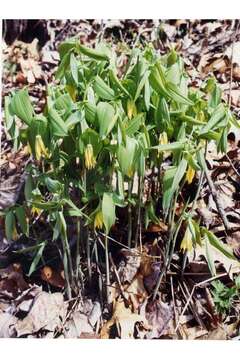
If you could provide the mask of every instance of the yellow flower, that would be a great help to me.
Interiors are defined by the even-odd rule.
[[[40,160],[42,156],[47,157],[49,157],[49,155],[48,151],[43,142],[41,135],[37,135],[36,137],[35,144],[35,149],[36,159],[39,160]]]
[[[13,240],[17,240],[18,239],[18,235],[16,227],[14,226],[12,234],[12,238]]]
[[[28,155],[31,155],[32,153],[31,147],[29,141],[26,146],[24,148],[24,153]]]
[[[191,184],[195,175],[195,171],[189,164],[188,169],[186,175],[186,179],[189,185],[190,184]]]
[[[132,117],[137,115],[137,109],[134,101],[132,100],[128,100],[127,103],[127,114],[129,119],[131,120]]]
[[[161,133],[159,137],[159,143],[160,145],[164,145],[168,144],[168,137],[166,132],[165,131]]]
[[[166,132],[165,131],[161,133],[159,137],[159,145],[164,145],[168,144],[168,137]],[[168,157],[170,154],[170,152],[168,151],[163,152],[165,153],[165,157]],[[159,150],[158,153],[158,157],[159,157],[161,152]]]
[[[92,145],[91,144],[87,144],[87,146],[85,150],[85,165],[87,169],[92,169],[94,168],[96,164],[96,160],[94,156],[93,149]]]
[[[181,247],[180,245],[181,250],[186,251],[191,251],[193,247],[193,243],[192,234],[189,228],[189,226],[188,226],[185,233],[184,237],[181,243]]]
[[[129,178],[133,177],[134,173],[134,171],[132,167],[131,166],[128,168],[127,175]]]
[[[37,218],[41,213],[42,211],[43,210],[36,207],[34,205],[31,209],[31,213],[34,217],[36,214]]]
[[[95,214],[94,223],[94,229],[102,229],[103,227],[103,216],[102,211],[98,211],[96,215]]]
[[[73,101],[75,102],[76,100],[77,93],[74,86],[70,85],[66,85],[66,88]]]

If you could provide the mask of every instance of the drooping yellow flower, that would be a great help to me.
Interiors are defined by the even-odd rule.
[[[41,135],[37,135],[36,137],[35,144],[35,149],[36,159],[39,160],[40,160],[42,156],[48,158],[49,156],[49,154],[47,148],[46,148],[42,139]]]
[[[191,251],[193,247],[193,241],[192,234],[189,228],[189,226],[188,226],[185,232],[185,234],[181,243],[180,249],[184,251],[184,252],[187,251]]]
[[[165,131],[161,133],[159,137],[159,145],[164,145],[168,144],[168,137],[166,132]],[[166,151],[165,154],[166,157],[169,156],[170,152],[168,151]],[[161,152],[159,150],[158,153],[158,157],[159,157]]]
[[[66,88],[73,101],[75,102],[76,100],[77,93],[75,87],[71,85],[66,85]]]
[[[166,132],[165,131],[161,133],[159,137],[159,143],[160,145],[164,145],[168,144],[168,137]]]
[[[195,171],[189,164],[186,175],[186,179],[188,184],[191,184],[195,175]]]
[[[87,144],[85,151],[85,165],[87,169],[93,169],[96,165],[96,160],[94,156],[93,149],[92,145],[91,144]]]
[[[127,103],[127,114],[129,119],[131,120],[132,117],[137,115],[137,109],[134,101],[132,100],[128,100]]]
[[[94,223],[94,229],[102,229],[103,227],[103,216],[102,211],[98,211],[96,215],[95,214]]]
[[[34,206],[33,205],[31,209],[31,213],[33,216],[37,216],[37,217],[41,214],[42,210],[43,209],[40,209]]]
[[[27,155],[31,155],[32,154],[32,150],[29,141],[26,146],[24,148],[24,153]]]
[[[12,238],[15,242],[18,238],[18,235],[16,227],[14,226],[12,234]]]

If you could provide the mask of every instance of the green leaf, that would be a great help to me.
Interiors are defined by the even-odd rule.
[[[213,258],[212,259],[211,249],[207,240],[205,243],[206,258],[208,265],[210,271],[212,276],[216,276],[216,269]]]
[[[115,214],[115,205],[113,199],[112,194],[108,193],[104,193],[103,196],[102,204],[103,222],[105,227],[106,233],[107,234],[108,234],[112,226],[115,222],[116,217]]]
[[[11,128],[14,122],[14,118],[11,113],[10,111],[10,107],[11,101],[10,96],[5,96],[4,101],[5,120],[6,125],[6,129],[8,132]]]
[[[16,115],[24,122],[28,125],[30,125],[33,117],[34,113],[33,107],[32,107],[29,95],[26,89],[23,89],[19,91],[13,96],[11,103],[11,111]]]
[[[5,218],[5,230],[6,236],[8,240],[12,240],[13,234],[13,232],[15,228],[15,217],[13,211],[8,211]]]
[[[126,129],[126,135],[130,136],[130,137],[136,133],[139,129],[143,121],[143,114],[139,114],[134,117],[134,118],[129,121],[128,120],[128,125]]]
[[[113,100],[115,96],[115,94],[113,90],[97,75],[95,79],[94,88],[95,91],[99,97],[105,100]]]
[[[76,39],[70,39],[68,40],[63,42],[59,45],[58,50],[60,55],[61,61],[65,55],[68,54],[69,54],[70,50],[72,50],[76,47],[77,41],[76,43]]]
[[[20,225],[21,229],[23,233],[24,234],[28,236],[29,234],[29,225],[26,219],[26,216],[24,208],[21,206],[19,207],[17,207],[15,211],[17,219]]]
[[[174,142],[167,144],[159,145],[148,148],[151,149],[157,149],[159,151],[169,151],[180,150],[184,149],[185,145],[186,142],[184,141],[180,141],[178,142]]]
[[[62,191],[63,187],[63,185],[57,180],[51,179],[51,178],[47,176],[45,179],[45,183],[49,191],[53,193],[58,193]]]
[[[70,66],[71,74],[74,80],[76,85],[78,85],[78,63],[74,54],[72,53],[71,52],[70,59]]]
[[[172,99],[177,102],[186,105],[193,105],[193,102],[185,96],[182,93],[180,89],[176,84],[169,82],[166,85],[166,87],[168,94],[171,98]]]
[[[61,95],[55,100],[54,105],[57,111],[58,110],[63,110],[65,112],[69,112],[74,108],[74,104],[71,97],[68,93]]]
[[[207,123],[201,130],[200,135],[202,135],[209,132],[210,130],[214,130],[218,123],[226,116],[226,112],[224,107],[223,104],[219,104],[215,109],[211,117]]]
[[[64,137],[68,135],[68,130],[66,125],[58,113],[54,108],[50,107],[48,111],[50,122],[52,130],[54,136],[59,137]]]
[[[31,200],[32,198],[32,191],[34,186],[32,176],[30,175],[28,175],[26,181],[25,180],[24,194],[27,201]]]
[[[56,201],[50,201],[46,202],[40,201],[31,201],[31,205],[35,207],[43,210],[52,211],[59,208],[59,206],[61,206],[60,202]]]
[[[123,175],[128,175],[126,176],[132,177],[134,172],[135,166],[135,158],[137,147],[137,141],[133,138],[126,136],[126,146],[122,145],[124,144],[119,144],[117,152],[117,158],[120,166],[121,172],[122,170]]]
[[[117,76],[113,70],[110,70],[109,73],[110,79],[114,85],[116,85],[118,89],[124,93],[129,97],[130,97],[130,95],[126,88],[122,85],[121,81],[119,80]]]
[[[82,112],[80,111],[75,111],[77,112],[71,113],[71,114],[67,119],[65,123],[68,130],[72,130],[73,126],[81,122],[83,118]]]
[[[97,114],[100,130],[99,128],[99,133],[101,138],[105,138],[110,132],[114,126],[117,119],[116,115],[115,117],[115,112],[113,106],[105,102],[99,102],[97,106]]]
[[[150,84],[151,86],[157,93],[162,95],[163,96],[168,97],[169,95],[165,85],[165,83],[162,68],[161,70],[161,65],[155,64],[155,66],[153,67],[149,77]]]
[[[228,246],[225,244],[211,232],[205,228],[202,228],[203,234],[205,234],[210,244],[218,250],[227,257],[234,260],[237,260],[233,253],[232,249]]]
[[[184,159],[182,159],[177,167],[175,166],[168,168],[165,172],[163,180],[163,208],[166,213],[167,213],[171,204],[171,201],[173,197],[174,193],[177,189],[185,173],[187,165],[187,161]]]
[[[80,53],[81,53],[90,58],[101,61],[107,61],[109,60],[108,56],[104,53],[99,51],[85,46],[80,44],[77,44],[77,48],[79,49]]]
[[[134,102],[136,102],[136,101],[140,95],[142,90],[144,87],[149,77],[150,71],[146,71],[142,77],[138,85],[134,99]]]
[[[38,264],[42,256],[44,249],[46,245],[46,241],[43,241],[39,247],[33,260],[28,273],[28,276],[32,276],[30,275],[35,271]]]
[[[68,52],[65,55],[64,53],[63,59],[62,57],[61,62],[55,74],[56,79],[62,79],[64,76],[69,65],[70,61],[70,54],[72,53]]]
[[[144,100],[147,111],[149,111],[150,105],[151,90],[150,88],[149,79],[147,79],[145,83],[144,90]]]

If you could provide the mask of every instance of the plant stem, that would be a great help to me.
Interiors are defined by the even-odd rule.
[[[99,292],[99,296],[101,305],[103,305],[103,286],[102,275],[100,271],[99,264],[98,252],[97,245],[97,241],[95,241],[94,247],[95,255],[95,259],[97,266],[98,273],[99,277],[98,276]]]
[[[161,272],[154,290],[153,296],[153,300],[155,300],[159,289],[161,284],[162,279],[166,272],[168,267],[169,261],[169,256],[170,246],[172,241],[174,229],[174,218],[176,207],[177,200],[179,193],[179,191],[176,191],[175,196],[173,202],[172,211],[171,216],[169,213],[169,220],[171,225],[170,230],[169,238],[167,244],[164,261],[163,268]]]
[[[110,295],[109,291],[110,281],[109,262],[108,245],[108,239],[106,233],[105,235],[105,255],[106,271],[106,291],[107,303],[109,306],[110,302]]]
[[[81,218],[78,218],[77,221],[77,235],[76,252],[76,282],[81,285],[81,288],[83,288],[83,278],[81,268],[81,262],[80,264],[81,258],[81,250],[80,246],[81,234]]]
[[[132,207],[130,202],[129,201],[128,208],[128,247],[131,248],[132,232]],[[131,178],[128,183],[128,200],[130,199],[132,194],[133,181]]]
[[[141,208],[142,190],[142,178],[143,177],[139,176],[138,183],[138,203],[137,218],[137,222],[135,238],[135,245],[136,249],[138,245],[138,237],[141,237],[140,232],[141,234]],[[141,247],[141,244],[140,245]]]
[[[68,262],[68,258],[66,248],[66,244],[65,240],[63,236],[61,236],[62,243],[63,249],[63,258],[64,274],[66,282],[67,292],[67,296],[69,301],[70,300],[72,296],[71,293],[71,287],[69,275]]]
[[[87,264],[89,279],[90,284],[92,279],[91,263],[90,245],[89,231],[87,227],[86,232],[87,230],[87,243],[86,241],[87,247]]]
[[[219,197],[219,195],[217,191],[207,168],[207,165],[205,160],[204,158],[205,164],[204,170],[206,178],[214,200],[220,216],[223,222],[226,232],[227,234],[231,228],[225,212],[222,206],[221,201]]]

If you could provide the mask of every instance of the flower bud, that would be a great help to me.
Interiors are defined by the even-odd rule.
[[[98,211],[96,215],[95,214],[94,223],[94,229],[102,229],[103,227],[103,216],[102,211]]]
[[[193,247],[193,243],[192,234],[189,228],[190,227],[187,227],[183,240],[182,240],[180,248],[185,252],[186,251],[191,251]]]
[[[49,157],[48,151],[43,142],[41,135],[37,135],[36,137],[35,144],[35,149],[36,159],[39,160],[40,160],[42,156],[45,157]]]
[[[96,165],[96,160],[94,156],[93,149],[92,145],[91,144],[87,144],[85,151],[85,165],[87,169],[93,169]]]

